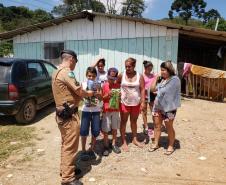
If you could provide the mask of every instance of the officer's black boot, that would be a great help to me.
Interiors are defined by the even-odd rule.
[[[73,181],[67,183],[63,183],[60,185],[83,185],[83,183],[81,181],[77,180],[73,180]]]

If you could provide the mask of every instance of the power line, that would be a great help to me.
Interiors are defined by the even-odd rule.
[[[7,1],[11,1],[11,2],[23,5],[27,7],[27,5],[30,6],[36,7],[36,10],[37,8],[42,9],[48,12],[49,10],[46,9],[42,7],[29,3],[25,3],[19,2],[13,0],[9,0]]]

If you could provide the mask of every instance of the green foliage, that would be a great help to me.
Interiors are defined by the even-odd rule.
[[[220,13],[216,10],[214,9],[210,9],[210,10],[204,13],[203,17],[203,21],[204,23],[208,23],[209,21],[216,20],[216,19],[221,17]]]
[[[0,42],[0,57],[8,56],[13,53],[13,45],[12,41],[7,41],[9,42],[6,41],[4,42]]]
[[[99,1],[95,0],[63,0],[64,4],[56,6],[53,8],[52,13],[57,16],[63,16],[74,13],[80,12],[84,10],[92,10],[96,12],[104,13],[106,12],[106,8],[105,8],[104,4]]]
[[[28,8],[21,6],[18,7],[14,6],[4,7],[1,3],[0,6],[0,21],[1,25],[0,27],[0,31],[7,31],[27,26],[32,24],[41,22],[49,20],[53,18],[53,16],[49,13],[43,10],[39,9],[33,11],[28,9]]]
[[[174,1],[171,6],[171,9],[168,14],[169,16],[169,18],[173,19],[174,15],[172,14],[176,13],[178,15],[185,21],[186,25],[187,25],[189,19],[192,17],[202,18],[205,12],[205,8],[207,4],[206,3],[204,0],[174,0]]]
[[[142,17],[142,14],[145,9],[145,5],[144,0],[127,0],[122,3],[123,6],[121,11],[121,15],[127,16],[138,17]]]
[[[175,17],[172,19],[167,18],[160,20],[162,21],[176,24],[185,25],[195,27],[202,27],[204,26],[202,21],[195,19],[189,19],[186,25],[185,19],[184,21],[183,18],[182,18],[178,16],[179,17]]]
[[[218,29],[216,30],[221,31],[226,31],[226,20],[222,18],[219,20]],[[206,28],[214,30],[215,29],[216,21],[217,20],[213,20],[213,19],[209,21],[205,26],[205,28]]]

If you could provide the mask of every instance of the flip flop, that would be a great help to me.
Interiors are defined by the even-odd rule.
[[[172,154],[175,150],[170,151],[166,150],[164,153],[164,155],[168,155],[168,156]]]
[[[148,150],[149,152],[153,152],[161,147],[157,146],[151,146]]]

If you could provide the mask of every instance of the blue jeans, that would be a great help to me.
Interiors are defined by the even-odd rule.
[[[80,135],[83,136],[88,136],[89,134],[90,122],[91,124],[91,130],[92,136],[97,137],[99,136],[100,130],[100,112],[86,112],[82,111],[81,124],[80,131]]]

